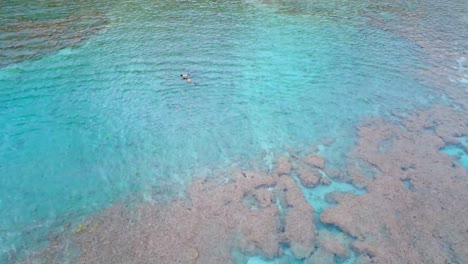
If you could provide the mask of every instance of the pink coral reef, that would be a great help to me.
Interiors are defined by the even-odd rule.
[[[314,249],[316,231],[313,220],[313,208],[307,202],[293,178],[289,174],[292,166],[287,158],[280,158],[277,162],[276,170],[271,174],[238,170],[231,173],[226,179],[228,183],[219,183],[219,176],[215,180],[205,179],[197,179],[188,186],[185,197],[163,204],[143,204],[133,208],[116,205],[92,217],[83,223],[71,240],[80,250],[79,263],[232,263],[231,250],[236,247],[246,254],[261,254],[270,258],[284,254],[281,245],[288,244],[296,258],[307,258]],[[45,259],[56,259],[59,250],[51,249],[43,252]]]
[[[38,58],[64,48],[74,46],[83,41],[103,28],[108,23],[103,15],[99,14],[79,15],[73,15],[62,18],[39,21],[34,21],[21,18],[6,20],[0,27],[0,33],[6,37],[0,39],[0,67],[30,59]]]
[[[440,151],[443,146],[457,141],[457,136],[468,134],[468,120],[464,114],[445,107],[436,107],[431,110],[416,112],[404,122],[404,127],[378,121],[359,127],[360,140],[350,156],[354,159],[361,159],[374,166],[380,171],[372,178],[364,178],[368,193],[361,196],[335,196],[338,205],[325,209],[319,218],[322,222],[335,225],[356,239],[351,246],[373,263],[466,263],[468,259],[468,210],[468,197],[466,193],[468,186],[466,170]],[[347,174],[352,182],[356,180],[356,172]],[[405,181],[410,182],[411,188],[405,185]],[[389,144],[384,149],[381,144]],[[351,165],[352,170],[357,170]],[[362,184],[362,180],[357,181]]]
[[[58,263],[71,256],[71,248],[77,248],[77,263],[233,263],[233,249],[248,255],[261,255],[272,258],[284,255],[285,244],[296,259],[303,259],[305,263],[331,263],[355,256],[358,263],[468,263],[468,210],[468,199],[466,193],[468,182],[466,170],[439,150],[447,144],[456,144],[460,136],[468,134],[468,120],[463,113],[448,107],[440,106],[427,110],[413,112],[403,123],[395,124],[382,120],[372,120],[358,128],[359,140],[348,156],[347,167],[329,177],[350,182],[367,190],[363,195],[335,192],[327,197],[333,206],[326,207],[318,219],[325,224],[338,227],[342,232],[329,231],[323,228],[316,230],[313,208],[305,199],[301,190],[291,175],[296,175],[303,182],[303,174],[313,174],[320,169],[329,170],[320,156],[310,156],[294,158],[281,157],[276,160],[275,169],[269,173],[236,169],[228,173],[209,178],[197,178],[187,186],[185,197],[163,203],[152,204],[146,203],[131,207],[116,205],[87,219],[72,233],[71,238],[51,237],[50,247],[27,257],[25,263],[36,263],[37,258],[49,263]]]
[[[368,23],[373,26],[395,33],[405,38],[418,46],[423,54],[427,65],[416,69],[408,69],[423,82],[442,91],[444,95],[452,99],[456,103],[468,109],[468,93],[462,88],[467,86],[461,80],[466,79],[468,75],[466,70],[468,43],[466,39],[466,30],[460,29],[466,27],[465,15],[466,4],[460,2],[450,7],[438,1],[426,1],[418,3],[418,8],[410,8],[405,1],[381,1],[372,4],[361,10],[360,14],[370,19]],[[399,19],[386,19],[383,13],[391,14]],[[437,15],[433,14],[430,10],[437,9]]]

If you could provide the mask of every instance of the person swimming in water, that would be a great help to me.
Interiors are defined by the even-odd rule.
[[[182,73],[180,76],[187,82],[191,83],[192,81],[189,77],[189,75],[185,73]]]

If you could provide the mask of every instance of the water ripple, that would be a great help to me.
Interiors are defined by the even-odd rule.
[[[64,219],[69,214],[83,216],[131,193],[149,190],[168,178],[186,181],[194,171],[235,163],[248,166],[256,154],[282,152],[288,146],[304,151],[324,137],[336,137],[336,143],[322,154],[331,162],[339,163],[346,148],[353,143],[354,127],[361,116],[384,115],[429,105],[441,97],[414,76],[417,70],[426,67],[421,46],[401,35],[377,26],[371,15],[384,16],[389,21],[403,11],[397,6],[383,3],[347,1],[230,1],[221,3],[206,1],[86,1],[55,1],[49,6],[43,1],[6,0],[0,2],[0,182],[0,202],[8,204],[7,208],[0,208],[0,226],[7,228],[11,237],[0,237],[0,253],[9,251],[12,246],[30,248],[38,244],[33,238],[42,237],[52,223]],[[29,235],[21,232],[38,223],[44,224]],[[420,38],[437,38],[436,33],[422,32]],[[193,82],[188,84],[179,76],[188,72]]]

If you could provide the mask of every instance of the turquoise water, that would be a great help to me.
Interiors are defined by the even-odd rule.
[[[468,169],[468,137],[462,137],[458,138],[461,143],[458,145],[449,145],[441,149],[443,150],[440,150],[450,156],[454,157],[462,166]]]
[[[394,34],[367,26],[364,18],[340,19],[319,10],[299,9],[303,12],[258,2],[231,1],[221,4],[208,1],[128,1],[103,1],[99,5],[87,0],[68,6],[59,1],[52,6],[42,1],[26,5],[20,1],[7,1],[1,4],[0,22],[17,19],[42,21],[80,14],[85,24],[86,16],[98,14],[106,19],[106,26],[71,46],[46,46],[31,59],[14,61],[6,59],[0,73],[0,254],[30,250],[45,242],[48,230],[83,217],[130,195],[136,195],[146,200],[159,199],[158,187],[169,182],[180,192],[193,175],[209,173],[212,168],[236,165],[248,168],[254,159],[269,167],[275,156],[291,148],[306,153],[324,137],[336,137],[335,143],[322,152],[329,161],[339,165],[346,151],[354,142],[356,124],[366,116],[387,115],[429,105],[439,96],[412,77],[415,69],[423,66],[419,47]],[[11,32],[4,28],[0,33],[0,47],[11,52]],[[178,76],[186,71],[195,83],[186,83]],[[31,41],[26,37],[17,41],[29,45]],[[336,183],[337,187],[352,191],[349,186]]]
[[[349,183],[336,181],[330,179],[330,184],[327,185],[323,184],[318,185],[313,188],[309,188],[301,184],[299,180],[296,179],[296,181],[300,187],[308,203],[312,205],[314,209],[314,213],[317,215],[316,219],[318,219],[319,214],[322,213],[325,208],[332,205],[327,200],[327,195],[333,193],[333,192],[350,193],[357,195],[361,195],[367,192],[365,190],[356,188],[355,186]]]

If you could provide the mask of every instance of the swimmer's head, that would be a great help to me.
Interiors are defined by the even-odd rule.
[[[184,73],[180,75],[182,78],[188,78],[188,74]]]

